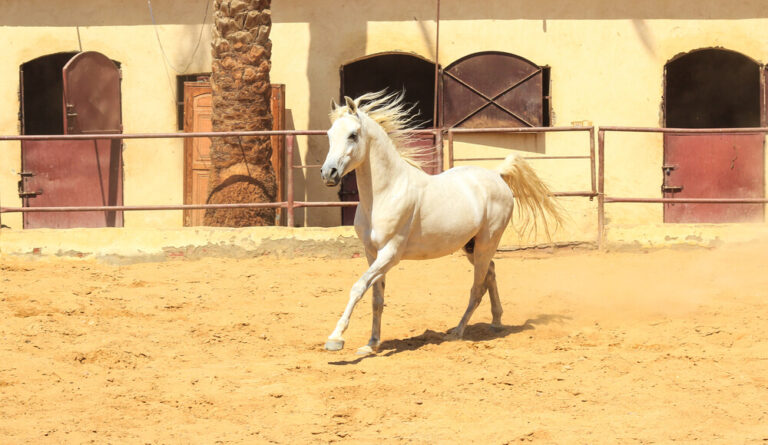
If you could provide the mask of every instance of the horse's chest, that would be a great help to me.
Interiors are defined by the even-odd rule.
[[[363,242],[377,250],[387,244],[398,231],[399,227],[397,221],[390,219],[381,220],[375,221],[363,230]]]

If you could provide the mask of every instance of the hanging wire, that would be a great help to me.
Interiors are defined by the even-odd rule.
[[[198,39],[193,51],[186,66],[181,70],[177,69],[170,61],[165,51],[160,38],[158,28],[152,7],[151,0],[147,0],[149,12],[159,47],[166,64],[175,72],[181,74],[186,73],[187,71],[194,61],[194,57],[198,50],[201,42],[206,23],[211,0],[205,0],[206,6]]]
[[[174,87],[171,74],[168,69],[169,67],[178,74],[182,74],[186,72],[194,61],[194,57],[199,48],[207,19],[210,4],[212,0],[205,0],[206,6],[198,40],[186,66],[182,71],[178,70],[170,61],[165,51],[160,38],[158,28],[152,7],[151,0],[147,0],[148,8],[159,48],[165,62],[163,65],[165,71],[172,102],[175,108],[177,105],[176,88]]]
[[[79,50],[81,52],[83,52],[82,45],[81,37],[80,32],[79,26],[76,26],[77,35]]]

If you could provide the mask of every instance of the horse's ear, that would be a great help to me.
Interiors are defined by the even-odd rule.
[[[335,99],[331,98],[331,104],[330,102],[331,110],[331,111],[335,111],[340,106],[336,103]]]
[[[346,104],[350,112],[350,114],[356,114],[357,112],[357,105],[354,101],[354,100],[347,96],[345,96],[345,98]]]

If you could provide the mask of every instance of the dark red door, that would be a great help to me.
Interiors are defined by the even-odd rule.
[[[24,207],[122,205],[122,140],[95,139],[72,141],[25,141],[22,145],[22,174],[21,188]],[[62,71],[63,80],[64,134],[116,134],[122,132],[121,117],[120,74],[116,64],[101,53],[85,52],[76,55],[66,63]],[[24,213],[24,228],[118,227],[123,225],[123,212],[107,211],[89,212],[40,212]]]
[[[764,178],[764,138],[762,134],[665,134],[664,179],[665,198],[763,198],[765,189]],[[671,223],[714,223],[737,222],[762,222],[764,218],[764,204],[665,204],[664,221]]]
[[[763,198],[765,190],[764,180],[764,135],[739,133],[739,128],[759,127],[765,120],[761,99],[763,88],[762,68],[756,61],[742,54],[722,48],[706,48],[675,57],[665,65],[665,86],[664,101],[665,123],[668,128],[730,128],[733,132],[728,134],[706,133],[699,134],[671,133],[664,136],[663,195],[667,198]],[[764,221],[764,204],[664,204],[664,221],[670,223],[715,223]]]

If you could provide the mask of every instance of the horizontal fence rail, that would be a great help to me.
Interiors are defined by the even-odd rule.
[[[563,126],[559,127],[528,127],[498,128],[451,128],[447,130],[449,161],[449,168],[453,168],[456,161],[465,162],[497,160],[506,159],[502,157],[488,157],[454,158],[454,134],[529,134],[563,132],[589,132],[589,155],[547,156],[521,156],[527,160],[563,160],[582,159],[590,161],[590,170],[591,190],[583,191],[553,192],[553,196],[564,197],[586,197],[592,199],[598,196],[596,180],[595,126]]]
[[[606,196],[605,191],[605,132],[637,133],[678,134],[768,134],[768,127],[730,128],[709,128],[703,129],[675,128],[634,127],[628,126],[605,126],[599,128],[598,135],[598,247],[602,249],[605,243],[605,203],[636,203],[687,204],[768,204],[768,198],[659,198]]]
[[[114,133],[51,135],[0,135],[0,141],[48,140],[81,140],[104,139],[162,139],[185,138],[208,137],[271,136],[276,136],[283,135],[287,136],[308,135],[327,135],[327,130],[268,130],[263,131],[239,131],[217,132],[185,132],[163,133]]]

